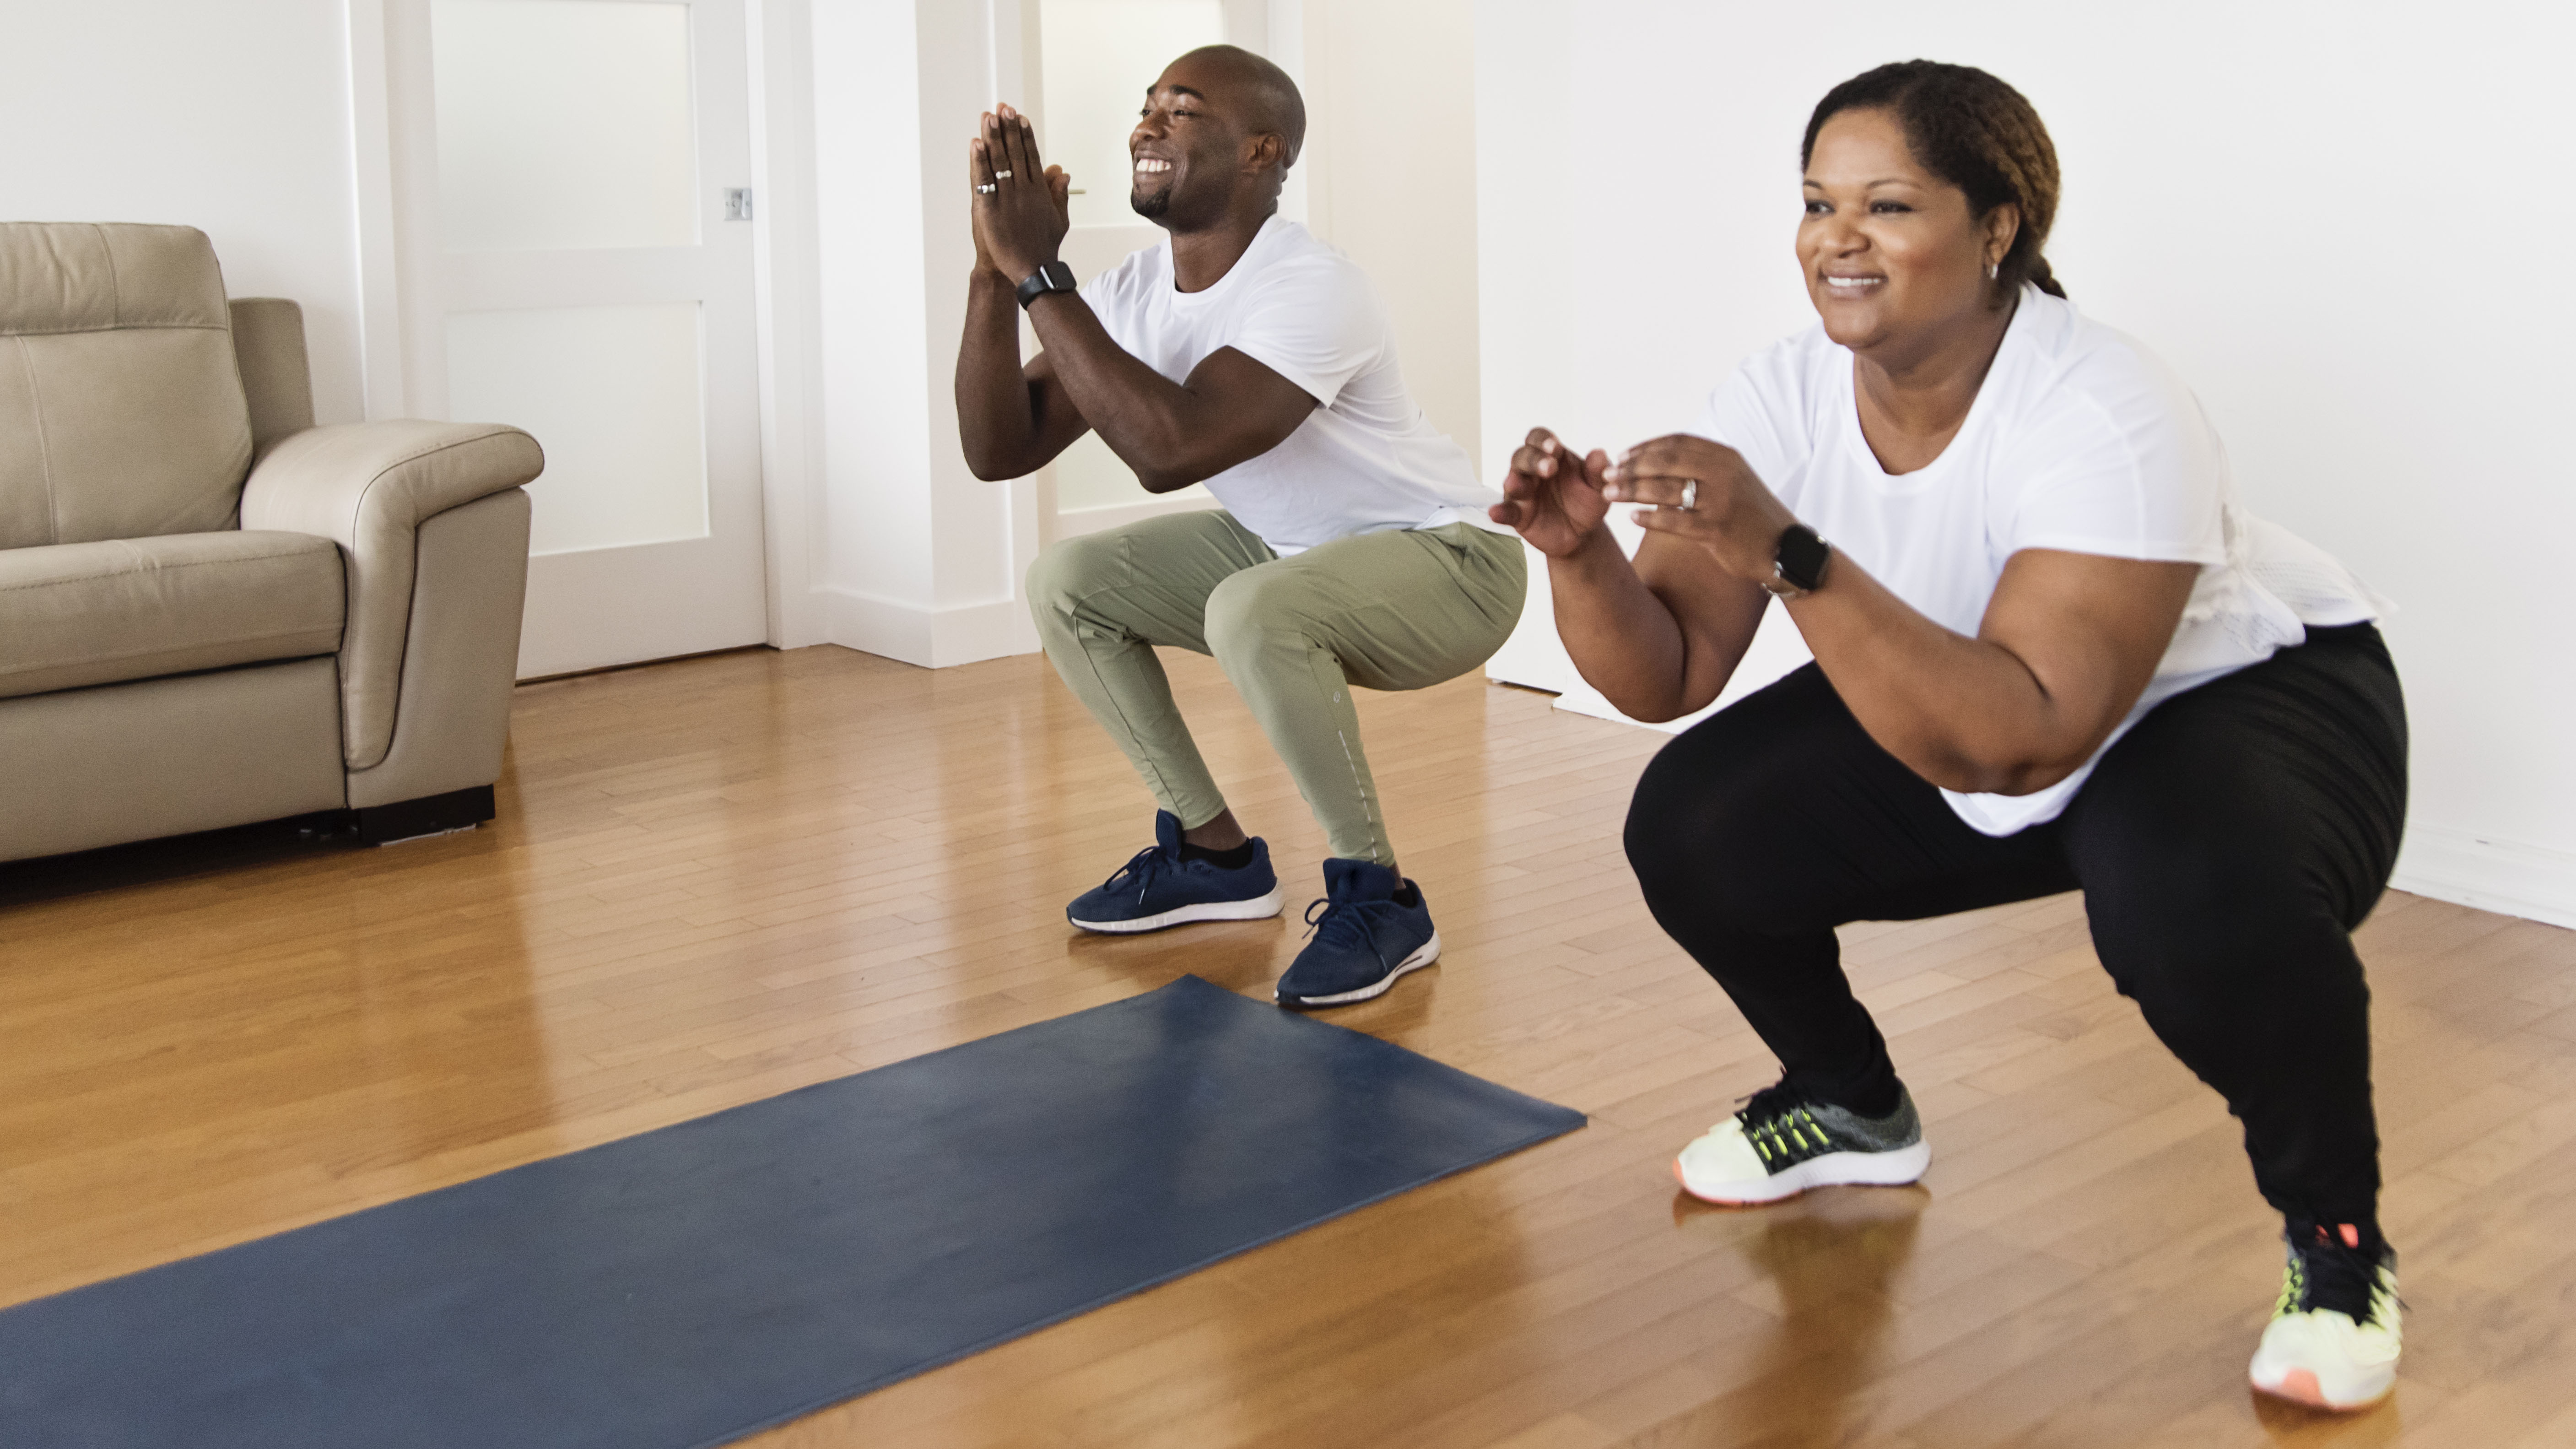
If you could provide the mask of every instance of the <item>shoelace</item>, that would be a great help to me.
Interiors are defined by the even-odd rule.
[[[1748,1104],[1737,1114],[1746,1138],[1766,1164],[1783,1163],[1832,1150],[1836,1146],[1804,1102],[1781,1083],[1742,1099]]]
[[[1114,886],[1121,877],[1133,875],[1137,883],[1137,899],[1141,905],[1155,872],[1165,867],[1172,858],[1159,844],[1140,851],[1102,883],[1101,889],[1107,890]]]
[[[1391,969],[1391,964],[1377,942],[1370,907],[1393,903],[1375,902],[1336,902],[1330,896],[1312,901],[1303,915],[1310,935],[1321,941],[1356,941],[1364,944],[1382,967]]]
[[[2325,1310],[2343,1313],[2358,1324],[2368,1324],[2383,1313],[2381,1263],[2371,1252],[2337,1241],[2326,1224],[2292,1224],[2282,1293],[2276,1307],[2276,1314]]]

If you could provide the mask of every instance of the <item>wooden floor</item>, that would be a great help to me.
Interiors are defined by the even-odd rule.
[[[2374,981],[2389,1231],[2403,1253],[2409,1348],[2394,1404],[2353,1420],[2318,1419],[2251,1398],[2242,1370],[2279,1280],[2279,1247],[2222,1107],[2159,1048],[2097,969],[2074,897],[1847,934],[1851,968],[1924,1110],[1938,1157],[1921,1189],[1837,1190],[1768,1211],[1708,1210],[1676,1195],[1668,1159],[1774,1071],[1721,993],[1650,925],[1617,847],[1628,788],[1660,736],[1552,711],[1545,697],[1470,681],[1361,704],[1405,870],[1425,883],[1448,947],[1441,966],[1332,1019],[1593,1114],[1589,1128],[750,1441],[763,1446],[1907,1446],[2576,1446],[2576,933],[2393,894],[2362,934]],[[496,827],[373,852],[271,829],[0,868],[0,1304],[24,1300],[1149,990],[1187,971],[1263,997],[1299,941],[1293,918],[1118,940],[1070,933],[1060,907],[1138,848],[1151,807],[1125,766],[1035,658],[928,673],[830,647],[717,657],[522,688]],[[1242,818],[1272,840],[1294,907],[1316,892],[1320,836],[1213,666],[1177,657],[1174,679]]]

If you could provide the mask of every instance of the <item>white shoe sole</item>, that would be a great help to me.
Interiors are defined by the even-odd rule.
[[[1298,998],[1292,1002],[1274,989],[1274,1000],[1281,1004],[1302,1008],[1328,1007],[1354,1003],[1374,998],[1385,993],[1405,974],[1436,962],[1441,952],[1441,942],[1436,931],[1429,939],[1401,962],[1385,977],[1370,986],[1353,991],[1326,996]]]
[[[1282,890],[1275,887],[1265,895],[1242,901],[1201,903],[1179,907],[1153,916],[1113,921],[1087,921],[1067,915],[1070,923],[1083,930],[1099,933],[1120,934],[1142,933],[1195,922],[1262,919],[1277,916],[1283,908]]]
[[[2328,1371],[2334,1385],[2329,1390],[2314,1367],[2273,1361],[2259,1350],[2249,1367],[2249,1383],[2258,1392],[2325,1411],[2350,1414],[2371,1408],[2386,1400],[2395,1388],[2396,1371],[2394,1363],[2381,1367],[2354,1366],[2339,1373]]]
[[[1725,1206],[1745,1206],[1779,1202],[1814,1188],[1839,1185],[1900,1186],[1916,1182],[1928,1168],[1931,1155],[1928,1138],[1909,1147],[1882,1153],[1836,1152],[1809,1159],[1760,1181],[1734,1181],[1700,1186],[1691,1181],[1676,1157],[1673,1172],[1686,1193],[1701,1200]]]

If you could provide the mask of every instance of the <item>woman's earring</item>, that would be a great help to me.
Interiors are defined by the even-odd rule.
[[[1986,269],[1986,274],[1990,282],[1997,279],[1999,270],[1998,264],[1990,261]]]

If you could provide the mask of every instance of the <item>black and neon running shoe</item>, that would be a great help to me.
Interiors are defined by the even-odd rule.
[[[2288,1253],[2283,1289],[2248,1370],[2251,1383],[2259,1391],[2321,1409],[2347,1411],[2368,1408],[2385,1398],[2394,1386],[2401,1334],[2395,1253],[2383,1243],[2367,1243],[2356,1225],[2291,1220],[2285,1231]]]
[[[1776,1202],[1812,1188],[1833,1185],[1901,1185],[1917,1181],[1929,1166],[1930,1154],[1914,1104],[1901,1087],[1897,1109],[1884,1118],[1866,1118],[1843,1108],[1805,1099],[1782,1083],[1755,1094],[1742,1110],[1684,1148],[1675,1163],[1675,1174],[1686,1191],[1703,1200],[1732,1206]]]

